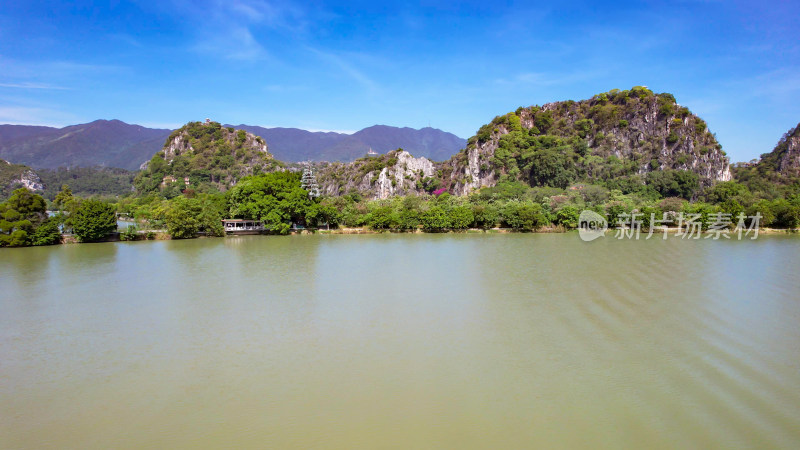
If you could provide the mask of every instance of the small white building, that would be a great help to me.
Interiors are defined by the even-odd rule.
[[[257,220],[247,219],[223,219],[222,222],[224,231],[229,234],[259,234],[266,230],[262,222]]]

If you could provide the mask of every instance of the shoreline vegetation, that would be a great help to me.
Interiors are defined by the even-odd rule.
[[[245,177],[232,189],[223,193],[196,193],[187,188],[181,195],[168,199],[155,195],[122,198],[113,203],[75,197],[66,184],[51,202],[24,188],[17,189],[0,207],[0,245],[10,247],[88,242],[183,239],[226,235],[221,221],[228,218],[260,220],[268,231],[259,234],[283,235],[296,234],[454,233],[567,232],[577,228],[581,210],[592,210],[607,220],[609,232],[614,233],[617,223],[634,213],[641,215],[641,231],[648,232],[651,218],[674,217],[679,213],[696,215],[703,231],[713,225],[715,217],[721,214],[753,216],[760,213],[759,232],[774,234],[795,232],[800,224],[800,195],[794,192],[795,186],[781,187],[787,192],[773,200],[758,199],[746,187],[735,182],[722,182],[704,189],[677,186],[674,190],[685,192],[685,196],[664,196],[660,192],[628,193],[598,185],[580,184],[565,188],[533,187],[521,182],[502,182],[495,186],[480,189],[467,196],[454,196],[440,190],[431,194],[398,196],[381,200],[366,199],[357,193],[317,198],[301,187],[301,175],[296,172],[282,171]],[[119,219],[131,219],[135,225],[117,231]]]

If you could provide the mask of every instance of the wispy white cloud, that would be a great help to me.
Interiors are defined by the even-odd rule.
[[[195,35],[195,42],[191,45],[190,50],[207,54],[212,53],[221,58],[243,61],[257,61],[264,60],[272,56],[269,47],[270,41],[268,36],[274,31],[293,34],[299,33],[306,28],[307,22],[304,11],[292,3],[271,2],[260,0],[212,0],[200,3],[184,0],[176,0],[174,4],[179,14],[191,17],[191,21],[202,24],[192,30]]]
[[[796,100],[798,92],[800,94],[800,73],[794,68],[782,68],[782,69],[766,72],[756,76],[753,80],[753,93],[757,95],[765,95],[777,100]]]
[[[339,70],[339,71],[359,84],[365,89],[374,92],[379,90],[379,85],[370,77],[352,63],[343,57],[334,53],[313,48],[307,47],[309,51],[325,62]]]
[[[96,76],[104,76],[122,73],[128,70],[126,66],[84,63],[67,60],[26,60],[7,58],[0,55],[0,65],[3,69],[2,75],[8,80],[26,80],[22,81],[6,82],[6,84],[16,84],[20,87],[35,88],[40,85],[42,89],[68,89],[61,87],[63,83],[44,81],[48,80],[84,80]]]
[[[65,90],[70,89],[65,87],[57,86],[45,83],[26,82],[8,83],[4,83],[0,82],[0,88],[23,89],[37,89],[60,90]]]
[[[201,53],[208,53],[210,52],[227,59],[243,61],[254,61],[265,59],[268,55],[266,48],[259,43],[255,38],[248,27],[236,25],[231,25],[222,33],[206,37],[194,46],[194,50]]]
[[[57,127],[61,127],[79,122],[75,116],[53,108],[43,107],[17,106],[0,106],[0,123],[16,125],[36,125]]]
[[[523,85],[543,87],[572,84],[583,81],[596,79],[607,74],[603,70],[586,70],[578,72],[561,73],[549,72],[528,72],[520,73],[511,77],[499,78],[495,80],[495,84],[508,86],[511,85]]]

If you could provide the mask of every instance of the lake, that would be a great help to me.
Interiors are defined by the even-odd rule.
[[[181,241],[125,242],[0,250],[0,448],[711,448],[796,448],[800,438],[800,237],[763,235],[754,241],[615,240],[609,237],[588,243],[571,234],[425,234],[249,236]]]

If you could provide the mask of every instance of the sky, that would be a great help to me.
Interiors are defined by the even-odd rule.
[[[570,99],[588,99],[597,93],[643,85],[656,92],[672,92],[679,103],[706,120],[733,161],[747,161],[771,150],[783,134],[800,121],[800,2],[751,2],[700,0],[613,2],[443,2],[342,2],[238,0],[185,0],[82,2],[49,2],[0,0],[0,123],[61,126],[101,119],[115,119],[151,127],[176,128],[186,122],[208,118],[224,123],[351,132],[375,124],[421,128],[429,125],[467,138],[494,117],[525,106]]]

